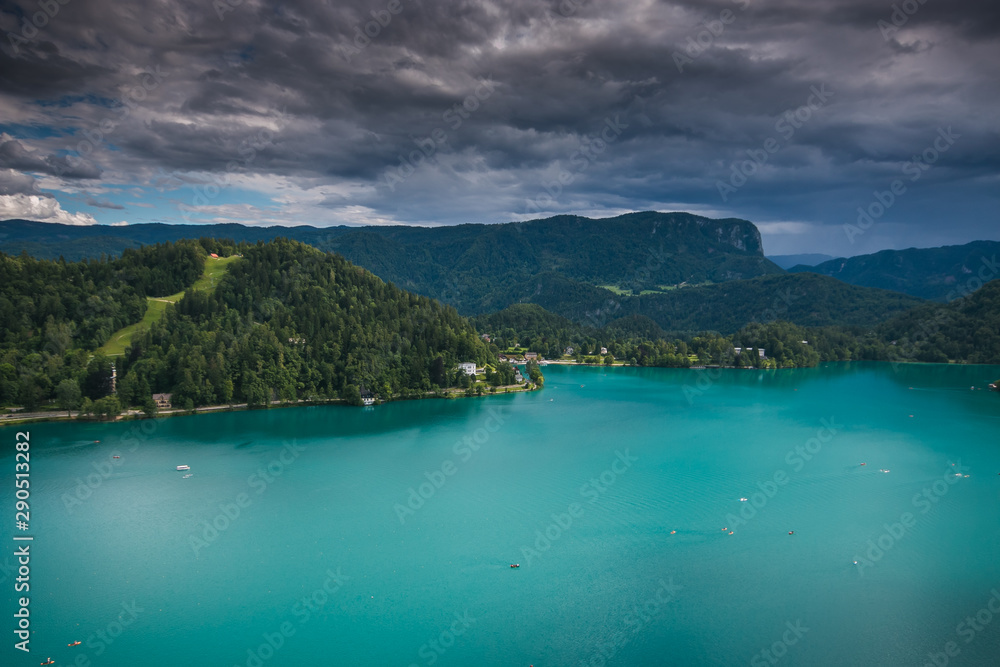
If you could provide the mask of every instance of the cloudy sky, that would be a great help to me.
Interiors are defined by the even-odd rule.
[[[231,222],[259,225],[447,224],[520,220],[562,213],[602,216],[637,210],[683,211],[753,220],[762,229],[767,253],[816,252],[847,256],[892,247],[922,247],[1000,237],[1000,4],[983,0],[909,0],[899,3],[864,0],[541,0],[311,0],[277,3],[254,0],[45,0],[41,3],[0,2],[0,216],[79,224]]]

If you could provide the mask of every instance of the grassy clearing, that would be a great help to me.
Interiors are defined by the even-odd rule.
[[[98,351],[108,356],[117,356],[122,355],[133,339],[136,334],[147,329],[164,315],[167,305],[171,303],[177,303],[183,296],[185,292],[180,292],[164,297],[148,297],[148,306],[143,318],[138,322],[128,326],[114,333],[109,339]],[[225,274],[229,267],[238,256],[217,259],[207,258],[202,276],[192,285],[191,289],[196,291],[213,290],[219,278]]]

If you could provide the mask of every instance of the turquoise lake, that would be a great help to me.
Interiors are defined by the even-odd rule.
[[[370,408],[314,407],[238,412],[114,424],[40,424],[4,429],[0,503],[5,509],[0,574],[4,605],[2,665],[37,665],[51,655],[56,665],[160,666],[369,665],[373,666],[792,665],[996,665],[1000,638],[1000,395],[985,389],[1000,367],[844,363],[791,371],[706,371],[622,368],[545,367],[546,387],[538,392],[467,400],[401,402]],[[31,432],[31,654],[14,651],[14,444],[16,431]]]

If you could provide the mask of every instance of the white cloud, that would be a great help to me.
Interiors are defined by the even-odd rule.
[[[14,194],[12,195],[0,195],[0,219],[8,219],[17,218],[41,222],[58,223],[73,225],[93,225],[98,222],[90,215],[83,213],[71,213],[63,209],[55,198],[34,195]]]

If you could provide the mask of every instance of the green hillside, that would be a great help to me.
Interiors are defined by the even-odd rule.
[[[850,284],[892,290],[931,300],[949,301],[977,288],[984,282],[1000,277],[1000,267],[997,263],[997,257],[1000,253],[1000,241],[976,241],[965,245],[922,249],[886,250],[872,254],[830,260],[814,266],[795,266],[788,270],[795,273],[809,272],[830,276]]]
[[[181,291],[165,297],[147,297],[147,307],[142,319],[138,322],[131,324],[112,334],[104,345],[99,348],[97,352],[109,356],[120,356],[131,343],[134,336],[141,331],[147,330],[165,314],[168,305],[177,303],[184,295],[186,291]],[[226,272],[230,264],[239,257],[235,255],[229,257],[213,258],[207,258],[202,276],[188,289],[193,290],[211,290]]]
[[[30,409],[55,405],[68,410],[84,401],[84,408],[111,414],[125,406],[149,406],[152,392],[173,393],[179,407],[235,402],[264,405],[276,400],[340,398],[359,403],[362,386],[386,398],[424,395],[450,387],[472,391],[472,379],[457,370],[459,360],[491,365],[487,385],[513,385],[513,368],[499,360],[458,312],[433,300],[405,292],[342,258],[293,241],[281,240],[250,246],[203,239],[149,246],[127,251],[117,259],[71,263],[0,255],[0,405],[18,405]],[[117,359],[117,396],[110,397],[111,362],[108,353],[118,349],[123,351]],[[222,260],[206,259],[212,251],[223,256]]]

